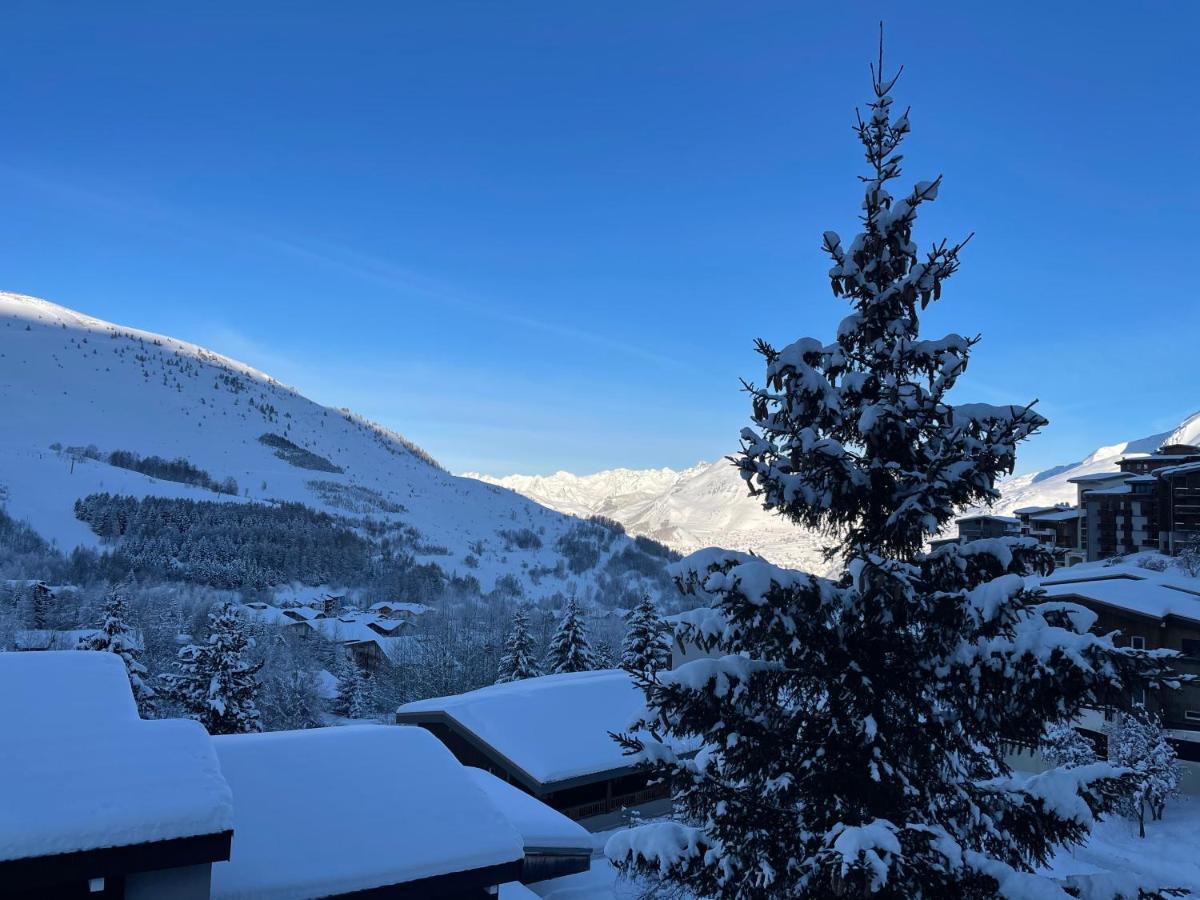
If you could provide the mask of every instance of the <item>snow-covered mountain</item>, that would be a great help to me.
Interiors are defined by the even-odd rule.
[[[579,515],[600,514],[620,522],[630,533],[648,536],[684,553],[710,546],[754,552],[778,564],[824,573],[829,567],[821,557],[822,540],[765,509],[750,495],[737,469],[725,459],[676,471],[668,468],[644,470],[617,469],[584,476],[561,472],[548,476],[513,475],[500,478],[474,474],[470,477],[507,487],[548,506]]]
[[[581,595],[603,582],[611,592],[614,579],[635,579],[664,560],[633,560],[634,565],[607,565],[612,555],[644,553],[629,537],[596,533],[596,528],[502,488],[449,474],[409,441],[348,411],[322,407],[255,369],[186,342],[111,324],[32,297],[0,292],[0,506],[62,548],[108,546],[75,514],[76,500],[98,493],[268,504],[291,500],[339,517],[364,535],[382,527],[420,562],[433,562],[446,573],[475,577],[486,593],[502,576],[512,575],[531,598],[578,591]],[[184,460],[216,485],[233,478],[237,487],[222,494],[202,485],[150,475],[112,464],[112,451]]]
[[[819,572],[829,568],[820,555],[821,539],[762,509],[758,501],[749,496],[736,468],[724,459],[679,471],[670,469],[629,470],[617,469],[584,476],[561,472],[548,476],[512,475],[500,478],[474,474],[470,476],[517,491],[550,507],[579,515],[602,514],[621,522],[631,533],[647,535],[685,553],[708,545],[753,551],[777,564]],[[1195,414],[1171,431],[1101,447],[1081,461],[1007,479],[1001,484],[1003,497],[994,510],[1002,514],[1026,506],[1076,502],[1076,488],[1068,480],[1080,475],[1116,469],[1116,462],[1126,454],[1153,451],[1165,443],[1200,444],[1200,413]]]

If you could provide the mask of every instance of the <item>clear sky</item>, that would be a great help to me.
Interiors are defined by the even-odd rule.
[[[1038,399],[1052,426],[1024,449],[1022,471],[1074,460],[1102,444],[1164,430],[1200,407],[1200,301],[1194,281],[1200,201],[1195,49],[1200,3],[457,3],[429,3],[5,3],[0,61],[0,288],[41,296],[101,317],[195,341],[259,366],[324,403],[353,408],[413,438],[455,471],[519,472],[686,465],[733,451],[748,408],[737,379],[760,377],[755,335],[781,345],[808,333],[829,341],[846,308],[829,294],[821,231],[855,232],[862,164],[850,126],[855,105],[866,100],[878,18],[888,14],[888,57],[907,66],[895,97],[913,108],[905,178],[946,177],[938,202],[918,225],[920,242],[977,232],[927,331],[983,334],[960,394],[995,403]]]

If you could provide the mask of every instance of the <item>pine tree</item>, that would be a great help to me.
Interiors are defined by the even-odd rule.
[[[775,567],[756,557],[710,548],[672,567],[679,587],[708,605],[681,615],[676,636],[710,650],[711,656],[641,680],[649,714],[621,740],[657,776],[671,779],[682,821],[648,825],[615,834],[605,849],[617,865],[705,896],[748,898],[983,898],[1055,895],[1055,886],[1033,874],[1059,846],[1085,839],[1094,816],[1115,807],[1132,779],[1106,763],[1016,776],[1004,761],[1011,743],[1037,744],[1047,721],[1069,720],[1120,687],[1124,676],[1167,677],[1160,654],[1121,647],[1088,631],[1095,616],[1026,588],[1025,575],[1052,567],[1048,554],[1026,537],[924,548],[958,510],[997,500],[996,480],[1013,469],[1016,445],[1047,422],[1028,406],[950,405],[946,397],[965,369],[975,338],[921,339],[917,320],[958,267],[961,245],[942,241],[920,256],[912,235],[917,210],[938,196],[940,177],[893,198],[888,185],[900,175],[899,144],[910,128],[907,112],[896,117],[881,56],[868,113],[856,126],[868,161],[861,233],[846,245],[834,231],[824,235],[833,292],[852,306],[831,344],[805,337],[781,349],[757,342],[767,367],[764,387],[750,385],[753,427],[744,429],[737,465],[764,507],[831,538],[827,556],[842,563],[841,577],[828,579]],[[702,745],[695,756],[676,757],[678,744]]]
[[[1126,814],[1138,821],[1140,836],[1145,838],[1145,810],[1149,807],[1153,820],[1161,820],[1167,799],[1177,796],[1182,772],[1175,750],[1168,741],[1158,717],[1139,706],[1131,712],[1119,712],[1108,734],[1108,755],[1110,763],[1133,770],[1136,788],[1123,806]]]
[[[355,666],[351,680],[347,703],[346,717],[356,720],[369,718],[374,706],[372,702],[373,685],[366,673],[361,667]]]
[[[207,643],[185,646],[178,653],[178,673],[167,676],[170,696],[179,703],[190,717],[196,719],[213,735],[255,732],[262,730],[255,698],[259,685],[256,675],[263,663],[249,664],[245,658],[249,643],[243,623],[231,602],[226,601],[219,604],[209,615],[210,633]]]
[[[127,622],[127,607],[123,597],[118,591],[114,590],[109,595],[102,608],[103,620],[97,632],[81,637],[76,649],[113,652],[121,657],[125,665],[139,713],[144,718],[151,718],[155,711],[155,691],[149,682],[147,669],[140,661],[141,649],[133,630]]]
[[[598,640],[593,648],[593,668],[599,670],[611,669],[615,667],[615,655],[611,643],[605,639]]]
[[[581,609],[574,599],[568,601],[564,614],[549,644],[545,664],[546,670],[553,674],[587,671],[595,668],[594,657],[586,633]]]
[[[671,650],[664,638],[667,628],[649,595],[645,595],[626,617],[627,632],[622,645],[621,667],[630,672],[650,676],[661,670],[669,668],[671,661]]]
[[[498,665],[497,684],[537,677],[541,674],[534,652],[534,641],[529,629],[529,618],[527,609],[523,607],[517,610],[513,617],[512,626],[505,640],[504,650]]]
[[[337,680],[337,690],[331,704],[331,711],[336,715],[348,718],[356,683],[359,668],[354,661],[349,651],[341,647],[335,647],[334,673]]]
[[[1046,726],[1040,748],[1043,759],[1050,765],[1056,767],[1085,765],[1093,763],[1097,760],[1096,750],[1092,743],[1080,734],[1078,730],[1068,722],[1055,722]]]

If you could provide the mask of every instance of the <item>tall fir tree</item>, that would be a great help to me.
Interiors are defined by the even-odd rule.
[[[331,712],[338,716],[348,717],[351,704],[351,700],[356,688],[356,680],[359,668],[354,661],[350,652],[343,647],[335,646],[334,653],[333,674],[337,680],[337,688],[336,693],[330,704]]]
[[[545,664],[548,672],[552,674],[570,673],[591,670],[595,668],[594,656],[586,633],[582,610],[576,600],[570,599],[555,633],[549,643]]]
[[[256,732],[263,730],[255,700],[260,685],[256,677],[263,663],[249,664],[246,658],[249,641],[244,624],[230,601],[224,601],[209,614],[210,634],[206,643],[189,645],[179,650],[177,666],[179,671],[166,677],[170,696],[182,706],[189,717],[197,720],[213,735]]]
[[[621,667],[629,672],[649,676],[663,669],[669,668],[671,660],[671,651],[666,639],[667,627],[650,596],[646,593],[627,616],[627,630],[622,646]]]
[[[511,628],[506,637],[503,652],[498,667],[497,684],[537,677],[541,674],[534,651],[534,641],[529,629],[529,616],[526,607],[521,607],[514,614]]]
[[[1026,575],[1053,567],[1049,555],[1030,538],[1013,538],[925,548],[960,509],[997,500],[996,480],[1013,469],[1016,445],[1047,422],[1027,406],[951,405],[946,398],[964,370],[976,338],[921,339],[917,320],[958,267],[961,244],[937,243],[920,255],[912,233],[918,209],[937,197],[942,180],[923,181],[899,198],[888,190],[900,173],[899,145],[909,130],[908,113],[896,115],[880,52],[879,68],[872,65],[873,98],[856,128],[868,161],[860,233],[846,245],[834,231],[823,235],[833,293],[852,306],[831,343],[805,337],[781,349],[757,342],[767,367],[764,387],[749,385],[753,427],[744,429],[737,465],[764,507],[831,538],[828,556],[843,564],[840,578],[828,579],[775,567],[756,557],[717,550],[700,551],[673,568],[679,587],[707,604],[681,616],[676,635],[711,650],[712,656],[642,680],[650,712],[621,741],[657,775],[672,780],[681,821],[647,825],[615,834],[605,849],[619,867],[663,879],[696,895],[735,898],[982,898],[1078,895],[1100,887],[1081,875],[1061,887],[1034,873],[1060,846],[1084,840],[1096,815],[1112,809],[1131,787],[1130,776],[1105,763],[1017,776],[1004,760],[1013,742],[1036,745],[1047,721],[1068,720],[1120,690],[1124,677],[1167,678],[1164,654],[1114,646],[1109,637],[1088,633],[1095,616],[1026,588]],[[684,759],[673,748],[700,743],[700,752]]]
[[[127,619],[127,606],[123,596],[117,588],[109,594],[102,608],[102,621],[99,628],[95,633],[81,637],[77,645],[78,650],[103,651],[111,652],[120,656],[125,664],[134,697],[141,717],[150,719],[156,711],[155,702],[156,693],[149,680],[148,669],[140,662],[141,650],[140,642]]]

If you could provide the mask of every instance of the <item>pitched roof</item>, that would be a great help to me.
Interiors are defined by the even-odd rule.
[[[32,653],[0,653],[0,717],[6,732],[0,744],[0,771],[20,774],[6,781],[0,824],[0,862],[224,833],[232,826],[232,798],[205,730],[190,720],[139,720],[124,664],[116,654],[70,650]]]
[[[608,733],[627,730],[633,720],[645,714],[645,698],[627,673],[615,669],[543,676],[484,688],[463,694],[417,701],[399,707],[397,721],[414,723],[449,718],[541,785],[628,768],[634,763]]]
[[[501,865],[517,866],[525,853],[522,838],[444,745],[424,729],[363,725],[262,734],[221,736],[213,739],[222,769],[236,796],[233,845],[230,859],[212,867],[212,897],[311,897],[372,889]],[[371,778],[337,777],[350,762],[357,771],[372,772]]]

